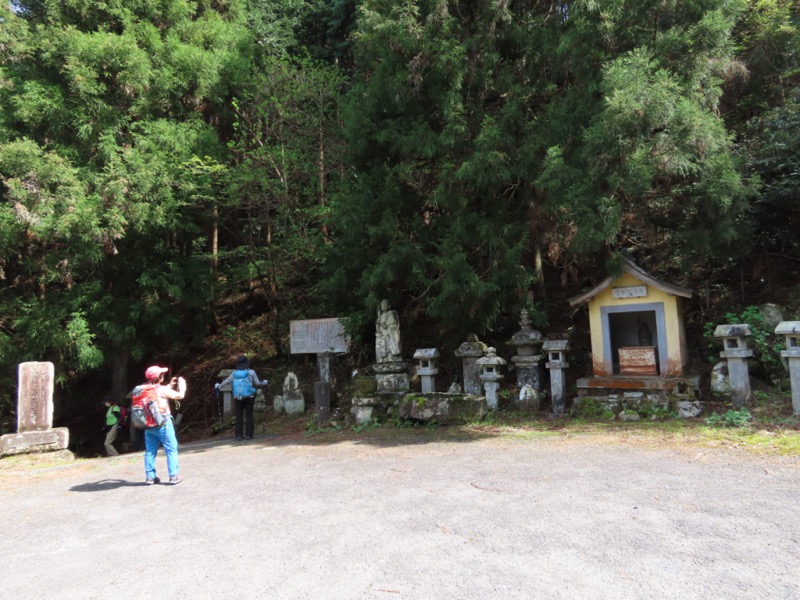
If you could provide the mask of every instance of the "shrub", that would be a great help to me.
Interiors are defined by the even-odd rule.
[[[752,417],[751,413],[746,409],[739,410],[728,410],[724,415],[720,416],[716,412],[706,419],[706,423],[710,426],[721,427],[742,427],[747,426]]]

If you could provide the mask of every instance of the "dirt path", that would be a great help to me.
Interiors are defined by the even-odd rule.
[[[440,435],[412,431],[389,439],[378,434],[354,439],[294,439],[270,437],[235,446],[230,442],[183,447],[180,458],[184,484],[144,487],[141,454],[34,473],[0,473],[0,590],[6,599],[170,598],[391,599],[563,598],[598,599],[665,598],[693,599],[800,598],[800,460],[757,456],[733,450],[655,449],[583,438],[522,439],[482,437],[443,440]],[[159,471],[165,471],[163,455],[159,455]]]

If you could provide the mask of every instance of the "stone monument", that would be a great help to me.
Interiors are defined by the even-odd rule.
[[[414,354],[413,358],[418,360],[417,373],[420,377],[422,393],[435,393],[435,377],[439,371],[436,360],[440,355],[436,348],[427,348],[423,349],[417,349]]]
[[[406,363],[402,360],[402,352],[400,336],[400,325],[398,313],[391,308],[388,300],[383,300],[380,305],[376,322],[376,362],[373,368],[376,378],[378,392],[405,392],[409,390],[409,380]]]
[[[50,362],[27,362],[18,365],[17,433],[0,436],[0,456],[55,451],[68,452],[69,432],[67,428],[52,428],[53,418],[54,365]]]
[[[727,359],[730,385],[732,389],[731,397],[734,409],[741,410],[751,399],[751,390],[748,363],[747,359],[753,356],[753,351],[747,348],[746,338],[752,334],[749,324],[733,324],[731,325],[720,325],[715,329],[714,337],[722,339],[723,347],[720,357]]]
[[[286,376],[283,383],[282,395],[275,395],[273,399],[274,405],[274,410],[278,413],[284,412],[288,415],[295,415],[305,413],[305,404],[304,397],[299,388],[299,383],[297,377],[293,372],[289,372]]]
[[[528,384],[538,391],[542,390],[541,360],[543,356],[538,352],[543,342],[541,333],[530,326],[532,322],[527,311],[524,309],[520,311],[520,330],[512,336],[509,344],[517,348],[517,354],[511,358],[516,368],[518,385],[519,389]]]
[[[568,340],[546,340],[543,345],[543,350],[547,353],[548,359],[545,366],[550,370],[551,392],[551,401],[553,413],[559,415],[565,414],[565,395],[566,385],[565,372],[569,365],[566,359],[566,353],[569,348],[569,344]]]
[[[781,351],[781,356],[788,361],[788,368],[791,386],[793,414],[800,417],[800,321],[783,321],[778,324],[775,330],[776,335],[784,335],[786,348]]]
[[[481,370],[476,361],[485,355],[487,348],[486,344],[482,343],[475,334],[469,334],[466,342],[462,343],[455,352],[455,356],[462,358],[463,380],[463,389],[465,393],[475,395],[483,395],[483,389],[480,374]]]
[[[490,410],[497,410],[499,403],[498,393],[500,385],[500,382],[503,378],[501,371],[502,366],[506,364],[505,360],[497,356],[495,348],[489,346],[486,356],[477,360],[477,364],[481,370],[480,378],[484,385],[486,402]]]

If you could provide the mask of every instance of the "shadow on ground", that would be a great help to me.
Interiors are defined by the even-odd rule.
[[[137,487],[146,485],[145,481],[135,482],[117,479],[107,479],[96,482],[77,485],[69,488],[70,491],[79,492],[96,492],[107,491],[124,487]]]

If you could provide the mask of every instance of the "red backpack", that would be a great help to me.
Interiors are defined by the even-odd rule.
[[[118,425],[120,427],[125,427],[128,423],[128,415],[129,415],[128,411],[125,407],[119,406],[119,410]]]
[[[157,393],[158,384],[143,384],[134,388],[131,394],[132,403],[131,414],[131,420],[135,428],[140,429],[145,429],[158,427],[163,424],[163,420],[159,423],[154,415],[155,412],[160,416],[157,405],[158,391]]]

